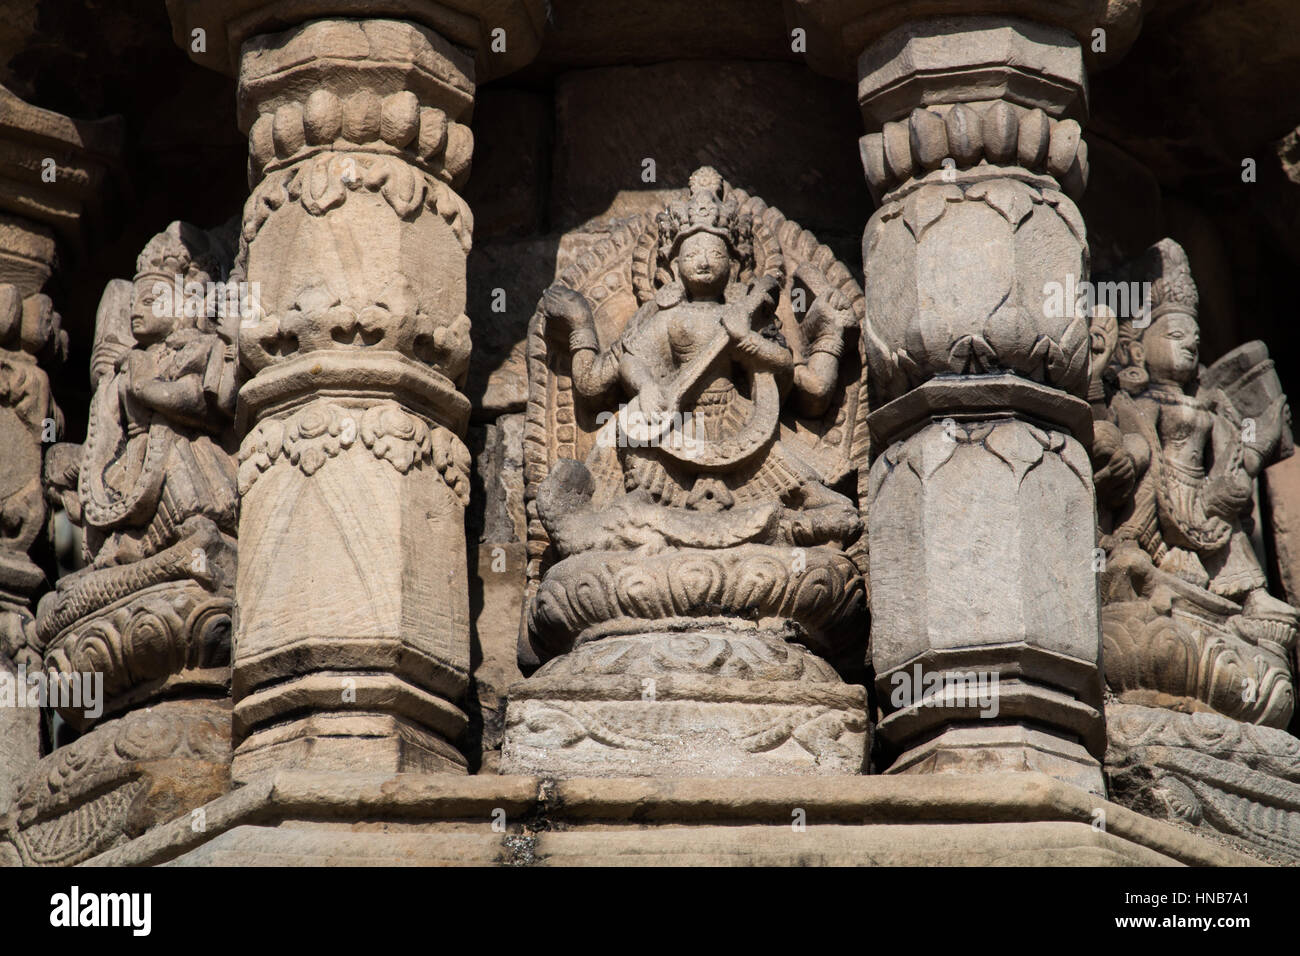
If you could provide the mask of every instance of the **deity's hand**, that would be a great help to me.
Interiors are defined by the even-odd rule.
[[[651,382],[645,384],[638,393],[641,410],[648,418],[665,414],[670,411],[668,398],[656,383]]]
[[[1106,421],[1094,422],[1094,441],[1091,454],[1094,471],[1094,480],[1098,498],[1104,502],[1112,504],[1121,502],[1131,493],[1137,477],[1137,463],[1133,455],[1126,446],[1121,432],[1115,425]]]
[[[1271,455],[1281,437],[1283,428],[1291,423],[1289,404],[1285,396],[1280,396],[1259,416],[1254,440],[1246,443],[1265,456]]]
[[[741,307],[729,306],[724,308],[722,319],[723,327],[733,342],[740,341],[752,331],[752,311],[742,303]]]
[[[570,329],[577,328],[590,323],[592,319],[590,307],[585,298],[581,293],[560,284],[554,284],[543,292],[541,307],[544,314],[549,318],[559,319],[567,324]]]
[[[149,382],[155,378],[153,364],[146,353],[138,349],[132,349],[125,356],[125,370],[127,374],[128,391],[134,397],[138,398]]]
[[[781,283],[773,276],[765,274],[756,279],[746,300],[749,304],[752,315],[765,308],[775,308],[779,300],[781,289]]]
[[[1199,558],[1194,552],[1179,548],[1170,548],[1160,562],[1159,566],[1161,570],[1174,575],[1198,587],[1205,588],[1209,583],[1209,576]]]

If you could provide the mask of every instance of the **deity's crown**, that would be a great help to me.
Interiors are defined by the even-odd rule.
[[[1151,283],[1150,302],[1152,320],[1173,311],[1196,317],[1199,299],[1197,288],[1193,280],[1188,258],[1183,248],[1172,239],[1164,238],[1148,249],[1142,260],[1142,279]]]
[[[751,216],[740,213],[735,199],[726,196],[725,182],[715,168],[705,166],[696,170],[689,178],[688,197],[683,201],[670,202],[657,218],[663,258],[668,261],[675,255],[684,239],[701,232],[708,232],[723,238],[734,254],[744,257],[750,250]]]
[[[188,223],[174,221],[165,231],[154,236],[139,255],[136,265],[136,279],[155,277],[171,282],[179,275],[183,283],[194,282],[204,283],[223,280],[223,271],[220,258],[205,232]]]

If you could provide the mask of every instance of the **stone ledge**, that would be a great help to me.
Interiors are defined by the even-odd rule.
[[[180,860],[209,843],[210,863],[225,848],[246,863],[263,853],[279,862],[358,862],[357,853],[395,862],[395,853],[425,863],[450,862],[451,843],[474,837],[470,863],[528,863],[554,845],[556,855],[578,863],[614,862],[626,854],[647,856],[646,863],[685,863],[703,852],[700,862],[799,863],[811,852],[831,863],[955,864],[997,862],[988,856],[1011,835],[1030,854],[1022,862],[1175,864],[1217,866],[1259,865],[1257,861],[1038,773],[820,778],[814,783],[798,778],[699,779],[695,778],[542,780],[534,777],[324,773],[282,771],[256,780],[204,807],[205,833],[194,832],[190,815],[173,821],[82,865],[121,866],[204,861],[202,853]],[[746,837],[726,838],[724,856],[693,847],[692,833],[719,840],[720,827],[762,835],[763,853],[745,855]],[[328,829],[328,838],[317,833],[315,854],[305,854],[286,830]],[[379,847],[395,830],[422,847]],[[809,830],[796,835],[790,828],[794,809],[803,809]],[[504,810],[507,832],[493,832],[493,813]],[[654,825],[677,824],[679,837],[664,837]],[[1104,810],[1105,832],[1091,829],[1097,809]],[[359,840],[374,840],[373,850],[346,849]],[[787,838],[826,833],[804,845]],[[365,821],[378,832],[360,835],[357,821]],[[501,847],[497,855],[481,856],[488,843]]]
[[[752,825],[661,830],[548,832],[519,837],[485,833],[363,833],[240,826],[164,865],[171,866],[583,866],[941,866],[958,864],[980,866],[1176,866],[1170,857],[1079,823],[1037,822],[970,825],[811,826],[798,833],[787,827]]]

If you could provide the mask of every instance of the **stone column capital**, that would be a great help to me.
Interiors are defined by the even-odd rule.
[[[87,220],[92,219],[100,206],[113,165],[122,148],[122,129],[119,117],[96,121],[77,120],[27,103],[0,86],[0,283],[16,284],[24,297],[39,293],[51,272],[56,240],[71,249],[82,248]]]
[[[1140,31],[1145,0],[785,0],[789,24],[807,30],[807,60],[812,68],[824,74],[849,79],[857,77],[855,65],[865,50],[893,31],[910,23],[938,18],[984,16],[1020,19],[1064,30],[1075,37],[1083,47],[1090,69],[1110,64],[1123,56]],[[1103,50],[1094,50],[1094,30],[1105,30],[1105,42]]]
[[[248,38],[260,34],[278,32],[311,20],[356,18],[361,19],[388,18],[406,20],[429,28],[468,52],[475,65],[471,77],[480,83],[509,73],[530,63],[540,47],[546,16],[544,0],[167,0],[175,41],[197,63],[231,76],[239,76],[241,47]]]

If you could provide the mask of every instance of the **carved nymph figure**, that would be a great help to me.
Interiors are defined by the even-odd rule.
[[[1103,584],[1107,679],[1114,690],[1128,692],[1132,702],[1210,708],[1249,721],[1284,727],[1294,706],[1290,658],[1300,617],[1295,609],[1268,593],[1266,575],[1250,540],[1256,478],[1283,450],[1290,454],[1289,408],[1261,343],[1250,343],[1206,368],[1199,363],[1198,297],[1185,252],[1167,238],[1151,249],[1138,270],[1150,287],[1149,314],[1119,322],[1106,419],[1097,424],[1098,445],[1103,449],[1097,479],[1104,543],[1111,556]]]
[[[736,721],[760,737],[783,720],[790,724],[770,750],[813,720],[823,721],[767,767],[831,772],[860,769],[866,718],[824,657],[838,657],[864,634],[846,624],[862,611],[861,520],[853,495],[851,444],[861,439],[860,291],[826,249],[775,211],[727,186],[715,170],[703,167],[692,176],[685,196],[581,259],[543,295],[531,338],[529,471],[535,587],[520,656],[526,664],[552,659],[514,694],[504,755],[508,767],[600,772],[710,771],[678,762],[669,739],[702,734],[745,736]],[[633,674],[649,681],[678,674],[679,714],[665,700],[650,724],[609,685]],[[803,692],[829,683],[845,700],[798,721],[789,709],[809,706]],[[772,680],[764,702],[728,699],[727,680]],[[580,684],[590,690],[583,715],[547,695],[567,696]],[[584,721],[621,726],[622,745],[609,746]],[[724,709],[698,721],[704,698]],[[685,682],[713,674],[711,690]]]
[[[112,622],[113,639],[121,639],[144,606],[134,607],[162,587],[176,614],[196,603],[209,608],[203,621],[182,617],[165,625],[182,645],[206,627],[216,628],[202,639],[225,641],[227,645],[154,661],[160,670],[211,665],[228,652],[229,600],[233,583],[237,504],[230,432],[237,386],[233,326],[238,317],[217,318],[201,296],[172,297],[173,288],[210,289],[224,280],[230,252],[213,236],[179,221],[151,240],[139,257],[134,283],[116,280],[107,287],[100,305],[92,363],[93,396],[85,445],[53,448],[46,470],[54,495],[74,493],[84,535],[84,567],[60,579],[55,591],[42,600],[37,623],[49,663],[60,669],[75,669],[77,654],[87,650],[86,635],[101,632],[104,622],[91,626],[87,619],[128,606],[127,617]]]

